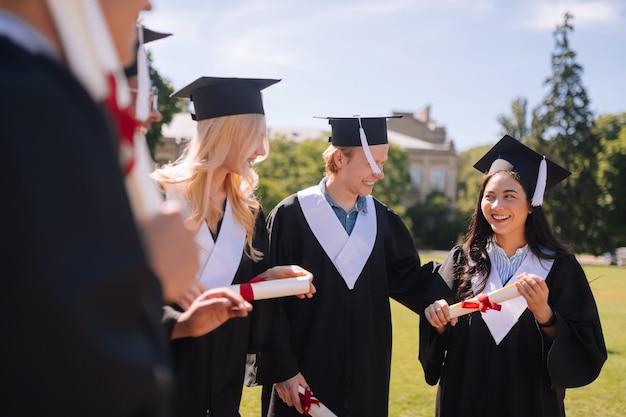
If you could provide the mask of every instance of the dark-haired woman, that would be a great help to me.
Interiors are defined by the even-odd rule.
[[[439,383],[435,415],[442,417],[500,416],[517,417],[565,416],[564,403],[565,389],[589,384],[597,377],[607,356],[596,304],[584,272],[574,256],[554,237],[542,208],[544,191],[566,178],[570,173],[506,135],[474,166],[482,172],[486,172],[465,241],[453,249],[440,269],[440,280],[436,280],[431,289],[431,300],[436,300],[424,311],[425,318],[420,325],[420,358],[427,382],[432,385]],[[499,312],[495,309],[474,312],[457,318],[450,318],[449,304],[496,290],[514,282],[521,296],[502,303]]]

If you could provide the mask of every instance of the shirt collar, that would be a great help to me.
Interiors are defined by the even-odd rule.
[[[321,181],[319,185],[322,193],[331,206],[333,207],[342,208],[335,203],[328,193],[326,189],[326,183],[329,177],[324,177]],[[356,201],[355,206],[351,211],[356,211],[360,212],[367,213],[367,204],[365,196],[358,195]]]
[[[528,243],[517,249],[513,256],[509,258],[506,253],[495,241],[496,240],[491,239],[487,245],[487,251],[496,255],[497,256],[508,260],[508,259],[512,260],[518,258],[527,254],[529,250]]]
[[[61,63],[61,55],[59,51],[48,38],[27,22],[16,16],[4,10],[0,9],[0,36],[4,36],[20,47],[35,55],[40,54]]]

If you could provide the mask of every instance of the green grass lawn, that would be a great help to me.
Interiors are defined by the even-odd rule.
[[[566,411],[568,417],[626,417],[626,268],[611,266],[583,265],[598,305],[609,357],[598,379],[588,386],[566,390]],[[393,351],[390,394],[390,417],[410,417],[433,416],[436,388],[425,384],[421,367],[417,359],[418,351],[418,316],[392,300],[393,334]],[[260,387],[244,388],[243,399],[240,412],[243,417],[260,416]],[[432,259],[423,259],[424,262]]]

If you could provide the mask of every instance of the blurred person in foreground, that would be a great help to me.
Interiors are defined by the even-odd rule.
[[[436,405],[436,416],[524,417],[528,416],[563,417],[565,389],[590,384],[599,374],[607,355],[596,304],[584,272],[577,260],[553,235],[544,212],[543,193],[568,177],[569,172],[506,134],[473,166],[485,174],[465,241],[451,251],[431,289],[434,302],[425,309],[425,320],[420,323],[420,358],[427,382],[432,385],[439,383]],[[495,305],[485,298],[479,310],[457,318],[450,318],[449,304],[501,289],[513,283],[521,296]]]
[[[1,186],[9,197],[5,203],[0,244],[3,272],[2,287],[5,298],[0,313],[9,319],[4,327],[3,359],[0,365],[0,415],[25,416],[167,416],[169,372],[166,347],[160,324],[162,291],[133,216],[118,158],[118,140],[134,130],[134,124],[125,111],[123,67],[132,61],[136,22],[141,11],[151,9],[148,0],[0,0],[0,88],[4,97],[0,106],[0,152],[7,157]],[[175,227],[184,236],[179,209],[164,210],[165,222],[145,227],[145,238],[156,229]],[[182,290],[176,288],[167,298],[177,297]],[[179,276],[179,280],[190,282],[194,276]]]

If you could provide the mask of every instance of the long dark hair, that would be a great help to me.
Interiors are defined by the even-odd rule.
[[[487,184],[496,173],[504,172],[512,176],[523,188],[529,203],[533,192],[529,184],[522,180],[516,172],[506,171],[497,171],[485,175],[482,182],[475,208],[462,245],[462,256],[456,263],[455,273],[458,278],[457,299],[464,299],[473,295],[471,279],[479,273],[482,277],[477,286],[476,291],[480,292],[484,288],[491,269],[491,265],[486,248],[494,233],[482,212],[481,204]],[[570,252],[568,248],[557,240],[552,232],[544,212],[541,206],[532,207],[532,212],[528,216],[525,223],[525,237],[530,250],[540,259],[554,259]]]

